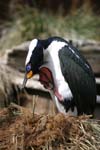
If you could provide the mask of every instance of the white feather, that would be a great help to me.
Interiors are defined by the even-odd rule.
[[[53,41],[45,51],[44,49],[44,62],[47,62],[42,66],[45,66],[49,68],[52,72],[54,81],[55,82],[55,86],[57,87],[59,94],[61,94],[64,98],[68,98],[70,101],[73,96],[68,84],[65,80],[61,71],[60,63],[58,54],[59,50],[60,50],[66,45],[68,45],[64,42],[57,41]]]
[[[77,116],[77,112],[78,114],[77,109],[78,108],[74,107],[74,111],[73,112],[70,108],[66,113],[66,111],[63,105],[61,104],[60,103],[57,98],[54,94],[53,91],[50,91],[50,96],[51,94],[52,99],[54,102],[54,103],[56,106],[59,112],[64,113],[62,114],[67,114],[71,116]]]
[[[37,39],[34,39],[30,42],[28,54],[27,55],[25,64],[26,66],[28,62],[29,62],[32,55],[32,53],[36,46],[38,41]]]

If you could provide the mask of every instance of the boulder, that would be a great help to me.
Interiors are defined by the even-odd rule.
[[[20,105],[25,106],[26,106],[26,107],[30,105],[31,107],[32,105],[32,96],[29,96],[29,94],[34,95],[40,95],[40,97],[46,97],[44,96],[48,97],[49,94],[48,91],[45,90],[38,80],[38,76],[35,76],[34,79],[30,79],[27,83],[27,88],[26,86],[25,90],[22,90],[22,85],[24,77],[24,73],[22,73],[15,69],[8,66],[9,65],[3,64],[0,63],[0,108],[6,107],[12,102],[13,102]],[[49,98],[50,100],[50,95]],[[45,102],[47,103],[46,100]]]
[[[28,41],[23,43],[22,44],[15,47],[10,50],[7,50],[5,56],[6,54],[7,64],[7,65],[11,66],[12,68],[16,68],[14,69],[21,71],[19,72],[24,72],[25,70],[25,59],[27,55],[28,47],[30,42]]]
[[[5,65],[3,64],[1,64],[0,67],[0,106],[1,108],[7,106],[9,104],[10,104],[11,101],[13,101],[13,102],[17,100],[17,92],[16,94],[17,90],[17,86],[14,84],[13,84],[11,80],[14,74],[13,73],[12,69],[11,69]]]

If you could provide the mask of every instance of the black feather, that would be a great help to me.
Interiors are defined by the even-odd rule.
[[[94,75],[90,66],[86,60],[80,53],[77,49],[72,46],[73,45],[68,44],[68,46],[63,47],[59,52],[59,56],[60,60],[61,70],[63,74],[65,79],[68,83],[73,95],[73,104],[74,102],[76,106],[78,111],[78,115],[80,115],[84,113],[87,114],[93,114],[94,108],[95,108],[96,98],[96,87]]]

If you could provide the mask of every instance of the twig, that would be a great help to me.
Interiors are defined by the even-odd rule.
[[[32,107],[33,115],[34,118],[35,106],[36,108],[36,102],[38,98],[38,95],[34,96],[36,95],[33,95],[33,109]]]

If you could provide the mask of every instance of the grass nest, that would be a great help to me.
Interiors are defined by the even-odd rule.
[[[89,119],[89,116],[85,116],[75,117],[61,114],[61,113],[52,116],[43,114],[44,115],[38,115],[31,112],[27,109],[14,104],[12,104],[7,108],[5,108],[0,111],[0,150],[70,150],[100,150],[100,122],[99,120]]]

